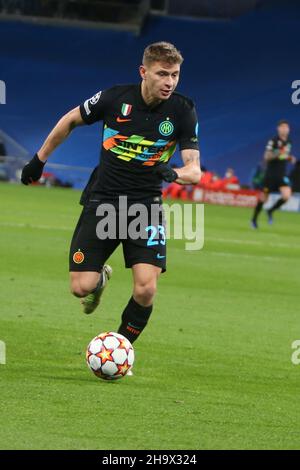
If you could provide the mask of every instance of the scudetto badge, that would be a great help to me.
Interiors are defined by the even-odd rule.
[[[79,250],[78,251],[74,253],[73,257],[73,261],[77,264],[81,264],[84,260],[84,258],[85,258],[83,253]]]

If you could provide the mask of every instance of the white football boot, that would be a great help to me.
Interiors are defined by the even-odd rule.
[[[100,302],[101,298],[101,297],[109,279],[111,278],[113,270],[112,269],[109,265],[104,265],[101,271],[102,281],[100,285],[95,289],[95,291],[89,294],[81,300],[82,306],[83,306],[83,310],[85,314],[90,314],[96,309]]]

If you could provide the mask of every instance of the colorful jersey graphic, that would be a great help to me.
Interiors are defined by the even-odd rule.
[[[115,154],[116,154],[117,158],[127,161],[137,160],[143,162],[142,164],[148,166],[152,166],[159,162],[167,162],[171,157],[175,151],[176,147],[176,140],[170,141],[162,139],[157,140],[156,142],[147,140],[142,136],[136,135],[126,136],[119,134],[116,130],[106,127],[105,125],[103,135],[103,146],[105,150],[109,150]]]

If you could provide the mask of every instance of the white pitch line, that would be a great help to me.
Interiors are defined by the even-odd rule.
[[[261,246],[273,248],[278,248],[299,249],[300,245],[284,243],[280,242],[273,242],[252,240],[236,239],[229,238],[209,237],[204,237],[204,242],[210,241],[215,242],[225,243],[232,244],[246,245]],[[61,225],[56,226],[35,224],[25,223],[14,223],[0,222],[0,226],[6,227],[21,228],[25,228],[47,230],[51,230],[72,231],[76,227],[74,222],[74,227],[60,226]]]
[[[300,248],[300,245],[290,244],[286,243],[282,243],[263,241],[250,240],[236,239],[232,239],[209,237],[205,237],[205,241],[209,241],[229,243],[245,245],[263,246],[268,247],[288,248],[295,249]]]
[[[260,260],[273,261],[279,262],[277,260],[282,260],[283,256],[282,255],[277,257],[275,256],[266,256],[258,254],[236,253],[230,251],[226,252],[218,251],[205,251],[205,248],[197,251],[193,251],[185,250],[184,248],[180,248],[172,247],[172,251],[181,252],[185,252],[183,253],[188,256],[185,259],[185,262],[190,262],[193,264],[199,264],[199,259],[194,256],[197,252],[209,257],[210,256],[217,256],[230,258],[234,257],[240,259],[240,258],[251,259],[256,258]],[[188,255],[193,255],[189,257]]]
[[[221,252],[209,251],[209,255],[225,257],[231,258],[233,257],[249,259],[258,258],[260,259],[258,260],[274,261],[279,262],[277,261],[281,258],[280,257],[266,256],[251,254],[238,253],[226,252]]]
[[[0,226],[6,227],[21,228],[39,229],[46,230],[56,230],[69,231],[73,230],[72,228],[64,226],[56,226],[42,225],[26,223],[4,223],[0,222]]]

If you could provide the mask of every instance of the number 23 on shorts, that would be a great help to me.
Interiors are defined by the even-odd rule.
[[[158,227],[151,225],[145,228],[145,230],[149,233],[150,231],[150,235],[149,238],[147,242],[147,246],[153,246],[161,244],[161,245],[165,245],[166,243],[165,226],[161,225],[156,226]]]

